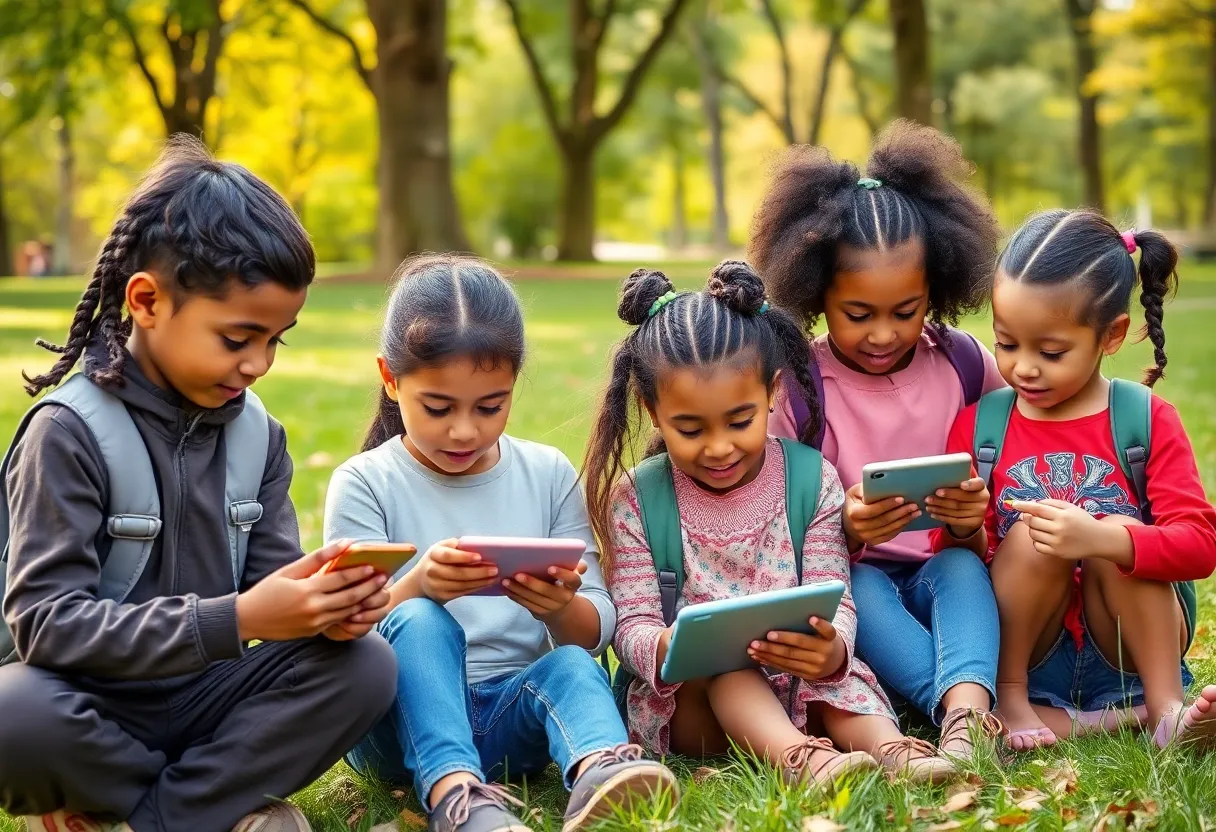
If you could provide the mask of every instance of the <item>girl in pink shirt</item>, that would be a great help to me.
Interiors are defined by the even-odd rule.
[[[959,412],[983,392],[1003,385],[991,353],[967,334],[946,325],[981,307],[997,251],[998,228],[988,204],[961,183],[971,169],[954,141],[929,128],[899,120],[880,136],[863,177],[853,164],[834,161],[823,148],[800,148],[788,155],[756,217],[750,252],[774,301],[801,318],[808,329],[823,315],[828,331],[812,343],[811,366],[822,382],[822,433],[814,439],[839,472],[845,492],[842,520],[853,562],[852,579],[858,615],[857,650],[886,686],[941,726],[941,751],[970,760],[975,737],[1001,731],[993,715],[999,622],[991,582],[983,562],[965,547],[952,548],[934,556],[927,531],[902,531],[924,512],[938,522],[968,525],[983,514],[989,497],[983,481],[974,477],[918,506],[895,498],[867,505],[861,498],[861,469],[866,463],[944,453],[949,430]],[[771,430],[792,437],[809,409],[794,394],[780,400]]]
[[[795,586],[800,562],[803,583],[849,579],[849,562],[839,517],[844,494],[832,465],[823,462],[817,509],[804,527],[794,527],[785,507],[786,446],[767,435],[768,420],[782,373],[807,396],[806,340],[794,318],[768,306],[760,280],[746,264],[729,261],[716,267],[704,292],[678,294],[663,274],[639,269],[625,283],[618,312],[633,328],[613,355],[611,378],[596,420],[585,464],[589,515],[601,547],[601,562],[619,615],[614,645],[622,667],[634,676],[627,692],[629,734],[654,753],[724,753],[733,742],[780,767],[788,779],[829,785],[847,772],[882,767],[918,782],[940,782],[955,775],[957,767],[922,740],[902,736],[891,709],[871,670],[854,655],[855,612],[847,590],[833,621],[808,618],[815,635],[792,632],[760,633],[748,651],[758,667],[675,684],[664,683],[659,674],[671,639],[673,613],[686,605]],[[624,456],[648,421],[667,456],[678,509],[684,582],[666,608],[632,475],[625,469]],[[795,561],[795,535],[802,544],[802,561]]]

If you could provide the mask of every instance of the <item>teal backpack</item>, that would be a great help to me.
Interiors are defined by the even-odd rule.
[[[664,626],[670,626],[675,622],[677,604],[684,581],[683,544],[678,507],[669,457],[665,453],[648,458],[638,465],[632,473],[646,539],[654,560],[658,581]],[[789,439],[781,439],[785,462],[786,508],[794,549],[797,584],[802,583],[802,549],[806,531],[816,515],[822,479],[822,455],[815,449]],[[622,719],[627,719],[627,697],[634,675],[619,664],[611,687]],[[608,669],[606,653],[603,658],[604,666]]]
[[[1123,472],[1134,487],[1140,508],[1142,522],[1152,525],[1151,507],[1148,499],[1146,470],[1151,441],[1151,390],[1146,386],[1123,379],[1112,379],[1109,388],[1109,408],[1111,432]],[[977,408],[973,449],[978,475],[990,486],[993,470],[1000,456],[1011,413],[1016,401],[1016,392],[1011,388],[1001,388],[981,397]],[[1174,587],[1189,622],[1194,622],[1197,608],[1196,591],[1193,582],[1175,582]]]
[[[162,526],[160,501],[154,471],[146,446],[123,402],[79,373],[35,403],[22,420],[0,466],[0,605],[5,595],[9,554],[10,521],[6,483],[14,451],[36,411],[51,403],[69,408],[84,422],[98,444],[106,468],[108,499],[104,532],[113,540],[101,566],[98,598],[122,603],[140,578]],[[251,390],[245,390],[245,405],[238,417],[225,426],[226,472],[225,502],[228,506],[228,540],[235,588],[241,587],[251,526],[261,518],[262,507],[258,499],[269,447],[269,420],[264,406]],[[0,666],[18,659],[9,626],[0,620]]]

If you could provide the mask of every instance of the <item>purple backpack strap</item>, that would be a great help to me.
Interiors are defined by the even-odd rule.
[[[977,402],[982,397],[986,370],[982,347],[976,339],[965,331],[948,326],[949,340],[942,342],[943,350],[959,378],[963,388],[965,404],[969,406]]]
[[[811,419],[811,412],[809,403],[801,394],[795,381],[791,378],[786,378],[786,392],[790,402],[797,434],[800,437],[805,426]],[[811,376],[815,394],[820,410],[819,424],[811,446],[817,449],[821,449],[826,430],[826,421],[824,407],[824,394],[822,374],[816,362],[812,359],[808,363],[808,368]]]

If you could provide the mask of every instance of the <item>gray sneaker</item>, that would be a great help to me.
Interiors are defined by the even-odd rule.
[[[524,804],[502,786],[474,781],[467,781],[449,791],[431,813],[428,826],[429,832],[510,832],[531,832],[530,828],[508,810],[511,805],[523,808]]]
[[[287,802],[275,802],[247,815],[233,828],[232,832],[312,832],[312,828],[301,810]]]
[[[612,815],[619,808],[626,812],[666,790],[673,795],[673,803],[679,800],[679,788],[677,778],[666,766],[643,758],[643,750],[639,745],[623,744],[602,753],[573,784],[562,832],[572,832]]]

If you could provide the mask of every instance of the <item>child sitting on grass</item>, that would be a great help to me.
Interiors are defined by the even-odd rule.
[[[7,574],[0,642],[10,639],[15,655],[0,647],[0,756],[0,810],[27,817],[27,828],[39,832],[265,829],[308,831],[303,814],[281,800],[320,776],[382,716],[395,691],[392,650],[371,628],[388,609],[384,580],[361,568],[316,574],[346,544],[342,542],[301,558],[296,518],[288,492],[293,472],[284,432],[247,389],[270,370],[285,332],[294,325],[314,275],[314,254],[304,231],[284,201],[246,169],[213,160],[194,140],[175,140],[126,204],[106,242],[74,317],[62,355],[49,373],[27,380],[31,395],[59,385],[83,356],[84,368],[28,415],[3,464]],[[114,512],[123,492],[142,487],[149,493],[142,517]],[[247,469],[249,492],[238,502],[229,493]],[[105,461],[125,441],[130,449],[117,470]]]
[[[1105,218],[1093,212],[1055,210],[1036,215],[1015,233],[999,262],[992,294],[997,364],[1012,389],[992,394],[961,414],[950,435],[948,451],[974,453],[994,497],[983,522],[953,524],[937,534],[937,546],[966,545],[990,560],[1000,618],[1001,638],[997,689],[1010,747],[1018,751],[1054,744],[1061,735],[1111,727],[1127,716],[1115,709],[1136,708],[1159,746],[1178,740],[1210,749],[1216,742],[1216,686],[1207,686],[1188,707],[1183,694],[1193,678],[1183,659],[1196,632],[1194,581],[1208,577],[1216,567],[1216,511],[1207,501],[1190,443],[1175,408],[1139,385],[1102,376],[1102,360],[1118,351],[1128,335],[1130,298],[1138,282],[1156,362],[1144,374],[1148,388],[1163,377],[1166,364],[1163,301],[1176,287],[1177,252],[1161,234],[1151,231],[1119,233]],[[1141,445],[1125,446],[1119,438],[1131,424],[1138,423]]]

